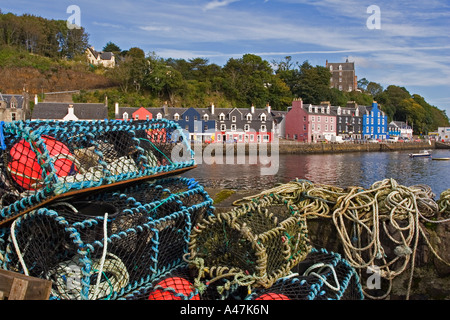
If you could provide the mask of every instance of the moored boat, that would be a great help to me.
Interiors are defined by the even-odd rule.
[[[425,150],[422,151],[418,153],[410,153],[409,156],[413,158],[416,157],[431,157],[431,153],[429,151]]]

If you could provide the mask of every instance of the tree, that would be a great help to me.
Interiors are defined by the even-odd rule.
[[[120,47],[115,44],[114,43],[110,41],[104,46],[103,51],[106,52],[114,52],[112,53],[117,54],[121,52],[121,51]]]
[[[383,87],[378,83],[373,82],[369,82],[366,87],[366,91],[370,94],[376,99],[377,96],[383,92]]]
[[[239,59],[230,58],[223,69],[224,83],[224,90],[225,94],[235,107],[247,107],[251,105],[260,106],[265,106],[269,101],[269,87],[274,84],[272,82],[274,76],[273,71],[269,63],[258,56],[251,54],[247,54]]]

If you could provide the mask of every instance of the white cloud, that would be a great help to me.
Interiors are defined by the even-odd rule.
[[[204,8],[205,11],[210,10],[217,9],[215,8],[227,6],[232,3],[234,2],[241,1],[239,0],[221,0],[223,1],[218,0],[214,0],[207,3]]]

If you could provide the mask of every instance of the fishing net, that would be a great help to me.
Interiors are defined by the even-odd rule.
[[[121,298],[121,300],[203,300],[198,291],[193,284],[194,279],[186,263],[181,263],[180,265],[161,275],[159,278],[155,279],[146,285],[139,288]]]
[[[192,226],[213,213],[212,200],[202,187],[194,179],[180,178],[166,178],[151,182],[141,182],[120,190],[110,190],[72,201],[64,200],[25,214],[15,220],[12,224],[6,246],[3,269],[26,274],[34,277],[51,280],[53,284],[51,299],[77,300],[116,299],[143,286],[161,275],[183,263],[183,256],[187,253]]]
[[[1,123],[0,130],[0,139],[2,150],[0,161],[0,191],[1,201],[0,222],[16,215],[55,197],[90,189],[118,184],[135,180],[164,175],[173,172],[185,170],[194,166],[193,153],[178,125],[174,122],[163,119],[136,121],[71,121],[67,122],[51,121],[21,121]]]
[[[281,278],[270,288],[258,288],[249,295],[245,300],[363,300],[364,296],[361,287],[358,275],[345,259],[338,254],[321,249],[319,250],[313,248],[308,256],[296,266],[292,269],[292,273],[289,276]]]
[[[298,214],[296,210],[288,205],[278,197],[266,196],[228,212],[222,213],[217,213],[202,220],[192,230],[187,260],[192,268],[198,272],[194,284],[202,293],[207,289],[212,292],[208,294],[210,299],[219,299],[236,286],[249,288],[258,287],[268,288],[280,278],[288,274],[293,267],[305,258],[311,249],[307,242],[307,233],[306,220]]]

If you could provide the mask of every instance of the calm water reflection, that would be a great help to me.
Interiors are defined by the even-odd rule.
[[[426,158],[409,158],[410,151],[397,152],[346,153],[340,154],[312,155],[280,155],[278,174],[269,176],[261,175],[261,164],[249,164],[248,157],[244,164],[221,164],[199,164],[197,168],[187,172],[183,176],[194,178],[206,187],[261,190],[270,188],[279,183],[286,183],[297,178],[309,180],[316,183],[320,183],[343,187],[351,186],[370,187],[374,182],[393,177],[398,183],[407,186],[422,184],[430,186],[438,199],[441,192],[450,188],[450,161],[437,161]],[[433,158],[444,157],[450,157],[450,150],[432,150]]]

